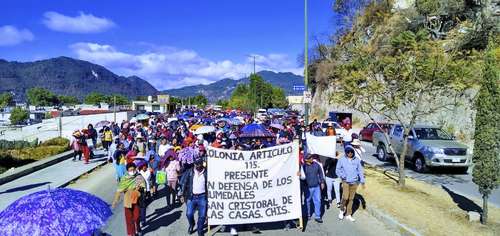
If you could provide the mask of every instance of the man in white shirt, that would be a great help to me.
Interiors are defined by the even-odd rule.
[[[355,133],[351,127],[351,125],[350,124],[346,124],[344,129],[342,129],[340,136],[342,139],[342,140],[344,147],[350,145],[353,139],[353,134],[355,134]]]
[[[198,235],[203,235],[203,230],[206,217],[207,209],[207,197],[206,193],[207,179],[207,175],[206,170],[203,165],[203,159],[199,158],[194,161],[194,167],[186,171],[185,176],[182,177],[181,186],[179,194],[182,196],[181,201],[186,201],[187,208],[186,213],[189,222],[188,233],[189,234],[193,233],[195,223],[194,216],[195,211],[198,210],[198,214],[197,229]]]

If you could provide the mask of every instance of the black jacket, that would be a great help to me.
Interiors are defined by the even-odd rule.
[[[339,159],[333,158],[328,158],[325,162],[324,169],[326,177],[333,178],[338,178],[337,174],[336,173],[336,168],[338,160]]]
[[[180,191],[178,195],[179,195],[183,196],[185,200],[189,200],[191,198],[193,189],[193,187],[194,167],[193,167],[183,172],[185,173],[181,176],[180,183]],[[209,190],[208,189],[207,182],[207,171],[205,168],[204,172],[205,182],[205,191]]]

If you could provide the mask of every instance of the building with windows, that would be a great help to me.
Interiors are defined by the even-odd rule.
[[[132,101],[132,110],[143,112],[152,112],[167,113],[171,111],[171,109],[169,109],[170,96],[168,95],[158,95],[154,96],[148,96],[147,100],[145,101]]]

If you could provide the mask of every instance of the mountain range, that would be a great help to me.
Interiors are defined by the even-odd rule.
[[[249,82],[249,78],[235,79],[225,78],[210,84],[189,86],[175,89],[171,89],[160,92],[148,82],[136,76],[132,76],[126,77],[117,75],[102,66],[85,61],[75,59],[68,57],[59,57],[55,58],[30,62],[24,62],[8,61],[0,59],[0,93],[5,92],[13,92],[15,100],[20,101],[25,101],[25,94],[28,89],[35,87],[40,87],[45,88],[58,95],[68,95],[75,96],[81,100],[88,94],[92,92],[97,92],[108,95],[113,94],[121,94],[133,99],[138,96],[155,95],[161,93],[165,93],[172,96],[181,97],[194,96],[198,94],[202,94],[207,97],[210,102],[214,102],[220,99],[227,99],[238,84]],[[289,72],[283,72],[277,73],[270,71],[262,71],[257,73],[266,81],[275,86],[278,86],[284,89],[287,95],[299,94],[293,90],[293,85],[303,85],[303,77]]]
[[[92,92],[97,92],[105,94],[121,94],[131,98],[138,96],[153,95],[158,93],[157,89],[146,81],[136,76],[125,77],[116,75],[102,66],[85,61],[66,57],[58,57],[50,59],[31,62],[11,62],[4,60],[0,60],[0,92],[14,92],[16,100],[24,101],[26,91],[31,88],[36,87],[41,87],[49,90],[58,95],[68,95],[75,96],[81,100],[88,94]]]
[[[204,85],[200,85],[188,86],[176,89],[172,89],[161,91],[172,96],[183,97],[193,96],[197,94],[201,94],[208,98],[211,103],[221,99],[228,99],[231,95],[233,90],[240,84],[245,83],[249,83],[249,77],[239,79],[231,79],[227,78],[219,80],[210,84]],[[270,71],[261,71],[256,73],[261,76],[266,82],[270,83],[274,86],[278,86],[285,90],[285,94],[290,95],[300,95],[302,92],[293,91],[293,85],[304,85],[304,77],[296,75],[290,72],[280,72],[278,73]]]

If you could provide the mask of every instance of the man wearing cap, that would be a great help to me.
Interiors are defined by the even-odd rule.
[[[354,197],[356,193],[357,188],[360,183],[364,189],[365,180],[363,167],[360,159],[356,157],[354,149],[352,146],[348,145],[345,149],[345,156],[340,159],[337,164],[336,171],[337,176],[342,180],[342,195],[341,210],[338,217],[342,220],[344,217],[344,212],[346,216],[345,218],[351,221],[356,221],[352,216],[352,209]]]
[[[319,155],[314,154],[306,156],[305,162],[302,166],[300,179],[305,180],[307,187],[305,196],[306,198],[306,206],[308,217],[312,218],[311,203],[315,204],[314,205],[315,221],[319,223],[323,222],[321,218],[321,191],[324,187],[324,176],[323,171],[321,166],[318,162],[314,161],[314,157],[316,157]]]
[[[203,235],[203,230],[206,217],[207,209],[207,197],[206,193],[207,185],[207,173],[204,167],[202,158],[197,158],[194,162],[194,167],[186,171],[181,179],[180,187],[180,191],[178,195],[182,196],[181,198],[181,202],[186,201],[187,208],[186,213],[189,222],[188,233],[189,234],[193,233],[195,222],[194,217],[194,213],[198,208],[198,216],[197,229],[198,235]]]

